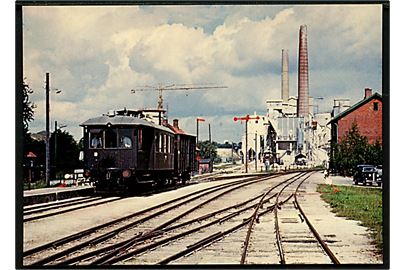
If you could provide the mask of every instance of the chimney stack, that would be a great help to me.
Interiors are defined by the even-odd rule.
[[[173,127],[179,129],[178,122],[179,120],[178,119],[174,119],[173,122]]]
[[[299,42],[299,54],[298,77],[298,93],[297,116],[300,117],[304,117],[308,116],[309,112],[309,98],[308,65],[308,59],[307,36],[307,25],[300,25]]]
[[[283,49],[282,52],[282,76],[281,91],[282,89],[281,97],[283,101],[283,102],[288,103],[289,95],[289,70],[288,55],[288,51],[287,51]]]
[[[370,88],[365,88],[365,94],[364,99],[365,99],[371,96],[372,94],[372,89]]]

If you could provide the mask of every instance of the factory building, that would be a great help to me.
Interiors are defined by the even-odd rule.
[[[308,48],[307,37],[307,26],[301,25],[299,33],[298,89],[298,96],[290,96],[289,81],[289,66],[288,51],[283,49],[281,54],[281,90],[279,99],[271,99],[266,101],[267,112],[266,116],[260,116],[260,121],[248,121],[248,149],[249,159],[252,160],[250,153],[259,153],[259,160],[263,157],[270,160],[270,164],[275,164],[287,166],[293,164],[309,164],[316,165],[325,164],[328,159],[328,155],[331,130],[328,124],[332,117],[330,113],[322,113],[314,112],[314,100],[309,94]],[[343,110],[348,106],[342,100],[337,109]],[[242,152],[245,148],[245,139],[243,136],[242,143],[243,141]],[[254,139],[259,137],[259,141]],[[256,148],[261,150],[255,151]]]
[[[331,140],[333,144],[341,140],[344,136],[351,128],[354,122],[356,123],[359,130],[360,135],[365,136],[370,144],[378,141],[382,144],[382,96],[377,92],[373,94],[371,89],[367,88],[364,91],[364,98],[352,106],[335,115],[330,121],[331,127]]]
[[[316,163],[323,163],[328,158],[326,146],[330,138],[330,131],[326,124],[331,118],[329,113],[316,115],[314,113],[314,99],[309,96],[309,82],[308,59],[307,34],[307,27],[304,25],[300,27],[299,38],[298,88],[298,96],[289,96],[288,59],[288,54],[286,50],[282,50],[281,89],[281,99],[266,100],[268,122],[266,146],[266,155],[270,156],[270,162],[282,165],[301,164],[309,162]],[[325,149],[317,150],[322,145]]]

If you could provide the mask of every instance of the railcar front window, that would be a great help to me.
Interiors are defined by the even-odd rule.
[[[117,148],[117,140],[118,136],[117,131],[116,129],[107,129],[105,132],[105,147],[108,148]]]
[[[89,147],[92,148],[102,148],[103,146],[103,132],[99,130],[91,130],[89,134]]]
[[[132,148],[131,130],[129,129],[120,129],[118,130],[119,136],[119,147],[122,148]]]

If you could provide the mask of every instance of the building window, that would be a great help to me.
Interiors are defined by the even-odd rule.
[[[375,102],[374,101],[373,106],[374,111],[378,111],[378,102]]]

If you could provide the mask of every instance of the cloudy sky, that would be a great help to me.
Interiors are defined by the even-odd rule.
[[[243,6],[129,6],[23,7],[23,34],[24,76],[34,92],[30,99],[36,104],[35,119],[30,125],[31,133],[45,129],[44,100],[44,87],[45,73],[50,72],[51,88],[59,88],[63,93],[51,95],[51,120],[66,125],[66,129],[78,139],[83,135],[79,124],[90,118],[114,109],[156,107],[158,92],[138,92],[132,95],[130,90],[139,86],[163,84],[208,84],[227,85],[227,89],[164,92],[164,108],[168,106],[170,122],[174,117],[180,119],[180,127],[191,133],[195,133],[195,118],[201,116],[207,120],[200,125],[200,139],[208,139],[208,123],[211,123],[213,141],[240,140],[245,126],[233,121],[233,117],[256,113],[265,114],[266,100],[280,98],[281,72],[281,49],[289,50],[290,72],[290,95],[297,95],[297,63],[299,27],[306,23],[308,30],[310,96],[324,98],[319,104],[321,111],[330,111],[333,105],[333,98],[341,97],[350,98],[353,104],[363,97],[365,86],[381,93],[382,81],[381,69],[382,61],[382,11],[380,5],[266,6],[253,5]]]

